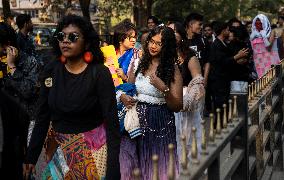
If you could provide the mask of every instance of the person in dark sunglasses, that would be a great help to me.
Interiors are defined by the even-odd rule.
[[[66,37],[68,39],[66,40],[72,43],[74,43],[79,39],[80,35],[79,34],[75,32],[67,34],[66,34],[63,32],[58,32],[56,36],[55,36],[59,42],[63,42]]]
[[[120,179],[119,155],[120,143],[119,122],[116,107],[116,103],[115,90],[110,71],[104,64],[104,58],[99,46],[99,38],[90,21],[82,17],[74,15],[69,15],[62,18],[57,27],[53,42],[53,47],[59,60],[54,61],[47,65],[41,77],[41,84],[38,119],[35,124],[28,149],[24,166],[24,174],[27,178],[30,173],[34,172],[36,163],[43,146],[46,136],[48,140],[45,147],[49,162],[58,166],[47,166],[44,172],[44,177],[55,179],[102,179],[115,180]],[[52,131],[47,134],[51,122]],[[55,175],[49,172],[64,172]],[[60,166],[64,164],[69,167]],[[55,163],[59,161],[61,165]]]

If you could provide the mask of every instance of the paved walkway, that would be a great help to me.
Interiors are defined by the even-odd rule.
[[[273,174],[271,180],[284,180],[284,172],[282,171],[277,171],[273,172]]]

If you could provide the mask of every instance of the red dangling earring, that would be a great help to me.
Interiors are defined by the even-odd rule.
[[[65,59],[67,58],[62,55],[60,57],[61,58],[59,58],[62,64],[66,64],[67,60]]]
[[[86,63],[88,63],[92,62],[93,58],[93,56],[92,52],[88,51],[84,53],[84,57],[83,58]]]

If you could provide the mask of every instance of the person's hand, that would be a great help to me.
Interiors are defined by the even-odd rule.
[[[248,60],[246,58],[242,58],[238,60],[237,59],[237,63],[241,65],[246,64]]]
[[[34,174],[36,174],[35,167],[35,165],[31,164],[24,164],[23,167],[23,176],[25,180],[29,180],[28,179],[31,173]]]
[[[197,94],[195,98],[196,98],[196,101],[198,101],[203,98],[204,98],[206,93],[205,88],[203,85],[199,85],[198,89],[199,89]]]
[[[260,34],[263,38],[267,38],[266,31],[265,30],[261,30],[260,33]]]
[[[122,68],[118,68],[117,70],[116,68],[116,72],[118,76],[118,77],[125,81],[127,80],[127,77],[124,73]]]
[[[158,77],[157,76],[154,72],[151,76],[150,74],[150,83],[159,90],[163,92],[164,92],[164,91],[167,87],[163,81]]]
[[[136,101],[134,98],[128,95],[124,94],[123,93],[120,97],[120,99],[126,108],[127,107],[129,109],[133,106],[135,105]]]
[[[248,48],[244,48],[240,50],[234,57],[235,60],[238,60],[242,58],[247,56],[249,52],[249,49]]]
[[[7,63],[9,67],[13,67],[15,66],[15,62],[16,58],[18,55],[18,51],[15,47],[11,46],[8,46],[6,50],[7,54]]]
[[[141,59],[143,55],[143,51],[141,50],[139,50],[138,55],[140,59]]]

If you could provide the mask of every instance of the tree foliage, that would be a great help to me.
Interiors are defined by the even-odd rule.
[[[170,19],[175,19],[180,20],[184,18],[188,14],[192,12],[197,12],[205,15],[205,21],[220,20],[227,20],[231,18],[240,16],[241,19],[245,17],[253,17],[260,12],[264,12],[273,14],[277,16],[280,5],[284,5],[284,0],[155,0],[153,7],[153,13],[159,17],[163,20],[166,21]]]
[[[90,0],[79,0],[83,16],[90,20],[90,11],[89,13]]]
[[[111,0],[113,1],[105,0],[100,0],[102,1],[98,1],[97,7],[99,12],[106,17],[119,17],[124,14],[130,13],[133,7],[133,3],[132,0],[127,1],[123,0]]]
[[[111,18],[113,17],[117,18],[122,17],[122,15],[131,13],[133,8],[132,1],[132,0],[127,1],[121,0],[111,0],[113,1],[107,0],[99,0],[96,5],[97,7],[97,15],[104,18],[104,20],[106,31],[109,31],[111,26]]]

